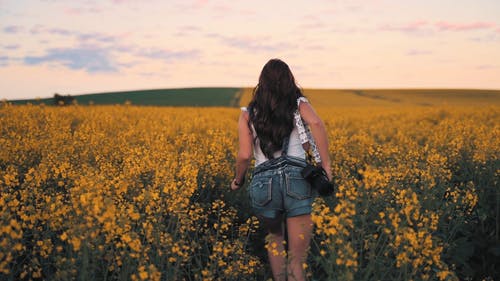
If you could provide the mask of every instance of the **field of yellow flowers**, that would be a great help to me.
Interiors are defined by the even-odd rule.
[[[227,186],[232,177],[237,143],[236,127],[239,110],[232,108],[179,108],[139,107],[130,105],[53,107],[40,105],[15,106],[4,104],[0,109],[0,280],[266,280],[271,277],[264,252],[264,235],[249,207],[245,190],[230,192]],[[311,247],[307,269],[310,280],[492,280],[499,277],[500,262],[500,224],[499,205],[500,107],[439,107],[366,108],[317,108],[328,129],[333,173],[339,188],[333,198],[317,198],[314,207],[315,236]]]

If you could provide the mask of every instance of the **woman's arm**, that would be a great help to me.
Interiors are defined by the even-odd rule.
[[[238,154],[236,160],[236,174],[234,178],[231,183],[231,189],[234,190],[240,188],[244,181],[245,177],[251,157],[252,157],[253,141],[252,133],[248,126],[248,120],[249,116],[247,111],[242,111],[239,118],[238,125],[239,145],[239,149]]]
[[[332,180],[331,165],[328,148],[328,142],[326,129],[324,124],[320,118],[316,113],[312,107],[308,102],[300,102],[299,107],[300,115],[309,126],[310,128],[316,144],[318,148],[321,159],[321,165],[325,170],[327,174],[329,180]]]

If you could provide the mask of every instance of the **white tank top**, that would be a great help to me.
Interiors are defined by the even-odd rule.
[[[299,135],[298,129],[296,125],[294,125],[294,128],[291,133],[289,138],[289,142],[288,146],[287,155],[305,159],[305,152],[302,145],[302,142]],[[253,147],[253,151],[255,160],[255,166],[257,166],[268,160],[269,160],[264,154],[260,148],[259,139],[257,138],[256,142]],[[300,102],[309,102],[305,97],[300,97],[297,101],[297,105],[300,105]],[[274,152],[274,157],[277,158],[283,154],[281,150]],[[253,124],[251,127],[253,136],[256,137],[256,133]],[[247,111],[247,107],[242,107],[240,110]]]

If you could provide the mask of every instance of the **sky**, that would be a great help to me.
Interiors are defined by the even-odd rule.
[[[112,91],[188,87],[254,87],[264,64],[271,58],[280,58],[289,65],[299,85],[304,88],[451,88],[500,89],[500,0],[311,0],[307,1],[179,0],[111,0],[107,1],[11,0],[0,0],[0,100],[51,97],[54,93],[74,95]]]

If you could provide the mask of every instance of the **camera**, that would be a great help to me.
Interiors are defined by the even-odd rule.
[[[325,170],[321,167],[316,166],[308,164],[301,172],[302,176],[310,183],[312,187],[316,189],[321,196],[329,196],[333,194],[334,188],[333,184],[329,181]]]

